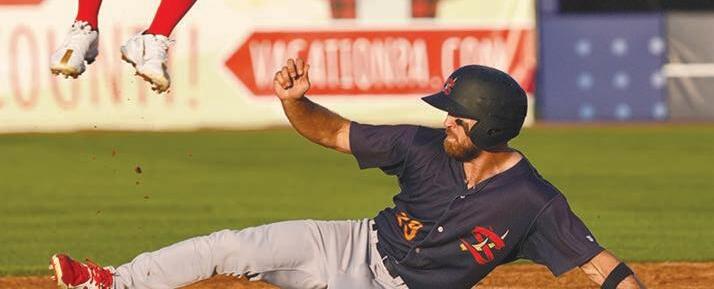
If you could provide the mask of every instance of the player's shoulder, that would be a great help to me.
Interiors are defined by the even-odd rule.
[[[422,126],[415,126],[415,131],[414,142],[413,140],[414,145],[419,146],[432,145],[436,143],[440,145],[443,141],[446,135],[444,128],[440,129]]]
[[[403,142],[411,142],[417,145],[422,145],[428,143],[432,143],[436,141],[442,141],[445,136],[445,132],[444,129],[438,129],[412,124],[383,124],[379,125],[365,124],[353,121],[352,120],[350,129],[351,135],[355,136],[364,137],[388,136],[402,139]]]
[[[444,129],[439,129],[422,126],[416,126],[415,129],[413,138],[409,149],[410,157],[414,160],[421,162],[426,162],[430,163],[434,158],[441,159],[445,159],[446,157],[443,147],[443,141],[446,135]]]
[[[545,205],[558,196],[562,195],[558,188],[556,187],[542,176],[529,160],[524,156],[522,161],[518,164],[517,181],[513,180],[509,183],[514,187],[509,190],[517,193],[517,197],[538,207]]]
[[[401,141],[399,142],[410,142],[419,127],[415,125],[403,124],[392,125],[394,124],[368,124],[352,121],[350,124],[350,139],[373,138],[377,138],[396,139]]]

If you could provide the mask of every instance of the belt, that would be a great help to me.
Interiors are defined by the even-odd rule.
[[[380,247],[379,242],[375,245],[384,265],[389,274],[392,278],[396,278],[400,276],[399,275],[396,270],[395,265],[395,260],[394,260]],[[372,224],[372,230],[377,233],[377,229],[376,224]]]

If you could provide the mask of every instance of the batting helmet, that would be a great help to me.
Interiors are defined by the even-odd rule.
[[[454,116],[473,119],[479,121],[470,129],[469,136],[478,149],[486,149],[505,142],[517,136],[523,124],[527,109],[527,98],[525,92],[516,81],[507,74],[497,69],[479,65],[466,65],[454,71],[445,83],[443,89],[438,93],[422,98],[427,103]]]

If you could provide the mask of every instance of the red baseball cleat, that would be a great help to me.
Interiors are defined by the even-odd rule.
[[[99,266],[87,260],[86,264],[73,260],[69,256],[62,254],[56,254],[51,257],[49,269],[54,271],[54,276],[51,278],[56,281],[58,286],[63,289],[79,288],[82,289],[112,289],[113,275],[110,270]]]

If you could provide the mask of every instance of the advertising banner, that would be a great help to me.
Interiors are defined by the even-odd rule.
[[[49,71],[49,57],[64,38],[76,14],[77,1],[46,0],[42,1],[0,0],[0,75],[0,132],[91,130],[178,130],[202,128],[260,128],[286,125],[287,121],[278,102],[272,93],[272,77],[288,57],[303,56],[311,65],[312,88],[308,93],[315,101],[349,118],[366,123],[414,123],[439,126],[445,114],[420,101],[419,97],[438,91],[450,72],[462,65],[474,63],[494,66],[509,72],[529,91],[534,91],[535,57],[533,23],[520,18],[512,22],[505,18],[487,21],[448,21],[455,8],[442,7],[434,18],[385,22],[360,10],[358,19],[333,19],[329,0],[199,1],[173,31],[168,67],[172,82],[169,93],[156,95],[142,79],[133,75],[134,69],[120,59],[119,47],[133,34],[142,32],[150,23],[159,1],[104,1],[99,17],[99,57],[78,79],[55,78]],[[447,4],[460,9],[477,2],[455,1]]]
[[[416,94],[427,94],[439,90],[450,73],[462,65],[476,63],[495,67],[508,72],[526,88],[532,88],[533,64],[531,58],[532,30],[522,29],[502,29],[364,30],[331,30],[325,31],[258,32],[252,34],[227,61],[226,65],[255,96],[273,96],[273,74],[283,65],[286,58],[298,56],[310,62],[311,96],[380,96],[384,95],[405,96]]]

